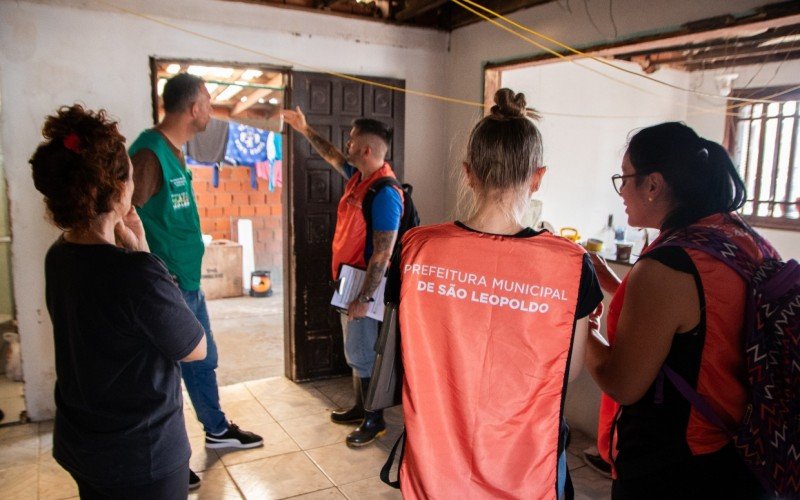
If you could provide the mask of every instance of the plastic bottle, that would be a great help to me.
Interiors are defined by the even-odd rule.
[[[616,250],[616,237],[613,222],[613,214],[609,214],[607,221],[607,225],[601,231],[597,238],[603,241],[603,248],[602,252],[603,256],[610,258],[614,258]]]

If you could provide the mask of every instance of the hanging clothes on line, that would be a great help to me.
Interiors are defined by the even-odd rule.
[[[186,154],[199,164],[218,164],[222,162],[224,158],[228,141],[229,129],[229,123],[225,121],[214,118],[212,118],[204,131],[197,134],[186,144]]]
[[[229,122],[228,138],[225,156],[225,161],[231,164],[250,167],[250,179],[252,188],[257,190],[257,163],[267,161],[267,146],[268,132],[251,126],[241,124],[234,122]]]
[[[185,146],[184,153],[185,153],[186,163],[190,165],[212,167],[214,168],[212,180],[212,184],[215,188],[219,186],[219,167],[224,158],[228,140],[229,130],[229,126],[228,122],[218,119],[212,118],[208,124],[206,130],[195,135]]]
[[[281,187],[282,183],[282,138],[281,134],[268,131],[266,145],[266,161],[256,163],[256,169],[258,177],[267,181],[269,191],[273,192],[276,187]]]

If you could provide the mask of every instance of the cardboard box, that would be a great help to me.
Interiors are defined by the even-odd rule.
[[[228,240],[214,240],[206,247],[201,270],[201,286],[208,300],[229,297],[243,296],[242,269],[242,246],[238,243]]]

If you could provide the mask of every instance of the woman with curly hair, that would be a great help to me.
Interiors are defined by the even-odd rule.
[[[126,152],[124,138],[103,111],[94,112],[74,104],[47,118],[43,128],[44,142],[39,145],[30,160],[35,188],[42,193],[52,222],[64,232],[47,252],[45,266],[47,307],[53,324],[57,378],[55,390],[56,412],[52,456],[75,478],[82,498],[149,499],[186,498],[189,484],[189,444],[185,428],[178,361],[204,359],[206,348],[204,331],[187,306],[161,260],[149,253],[142,224],[130,202],[133,191],[132,168]]]

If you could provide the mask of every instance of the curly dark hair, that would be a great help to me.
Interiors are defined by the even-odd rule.
[[[95,112],[76,105],[60,107],[55,115],[48,116],[42,130],[45,141],[40,144],[30,159],[33,181],[36,189],[44,195],[48,211],[55,225],[63,230],[85,229],[95,217],[111,210],[113,202],[118,200],[130,175],[128,158],[125,147],[125,138],[119,133],[116,122],[108,119],[105,109]]]

